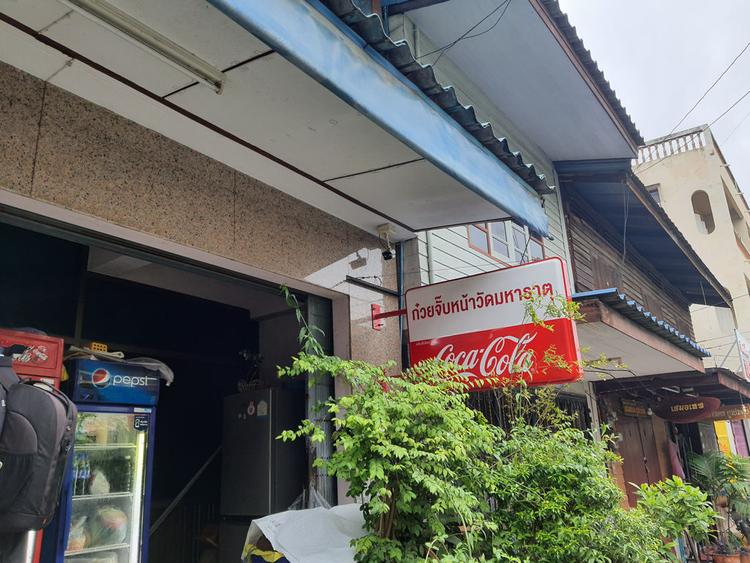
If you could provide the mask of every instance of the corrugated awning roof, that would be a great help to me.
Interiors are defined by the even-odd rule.
[[[616,288],[607,288],[605,289],[576,293],[572,296],[574,301],[585,301],[591,299],[596,299],[604,303],[624,316],[669,341],[692,355],[703,358],[710,357],[710,353],[696,342],[665,321],[659,319],[645,308],[634,300],[630,299]]]
[[[321,0],[324,4],[366,42],[374,48],[400,71],[409,80],[440,107],[493,154],[540,194],[551,193],[554,188],[547,180],[544,174],[538,172],[533,164],[526,163],[520,152],[511,150],[506,138],[496,136],[490,123],[478,121],[473,106],[460,104],[453,86],[444,86],[437,81],[432,66],[419,63],[415,58],[408,43],[404,41],[394,41],[386,34],[380,17],[376,14],[366,14],[351,0]]]
[[[630,168],[630,160],[614,159],[612,160],[555,162],[563,192],[584,202],[590,211],[592,221],[602,221],[618,240],[614,244],[621,245],[623,240],[645,259],[675,288],[681,292],[689,303],[714,306],[730,306],[731,296],[701,259],[666,213],[654,200]]]
[[[553,20],[556,26],[560,30],[578,58],[591,76],[626,129],[637,145],[644,145],[644,139],[620,100],[589,51],[585,46],[581,38],[577,35],[576,28],[571,25],[567,15],[561,10],[558,0],[540,0],[542,5]]]
[[[271,2],[249,2],[242,0],[208,0],[211,4],[256,38],[275,51],[273,62],[281,58],[317,83],[315,90],[323,98],[329,97],[352,108],[366,121],[390,137],[382,139],[385,147],[393,139],[416,154],[401,162],[355,170],[348,174],[331,177],[325,182],[338,194],[350,197],[391,218],[392,222],[413,232],[460,224],[511,218],[542,237],[547,234],[549,222],[537,190],[507,164],[499,159],[468,130],[453,119],[381,54],[371,41],[358,34],[319,0],[275,0]],[[290,69],[284,66],[267,71],[280,76]],[[353,139],[364,130],[364,126],[349,133]],[[246,110],[263,111],[257,105]],[[327,155],[332,162],[339,156]],[[382,41],[393,45],[385,36]],[[379,155],[376,145],[372,154]]]

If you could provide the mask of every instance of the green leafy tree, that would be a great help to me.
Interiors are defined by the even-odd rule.
[[[350,495],[362,499],[366,529],[372,533],[358,541],[357,550],[363,560],[406,561],[422,559],[428,552],[441,553],[445,546],[461,545],[467,549],[494,531],[494,524],[486,519],[490,504],[484,492],[492,486],[491,477],[498,458],[495,449],[500,439],[500,429],[487,424],[481,414],[467,406],[464,384],[449,364],[426,362],[396,377],[387,374],[392,366],[376,367],[363,362],[300,354],[289,368],[279,370],[283,376],[295,376],[302,373],[327,373],[346,378],[355,390],[351,395],[328,401],[325,407],[333,417],[336,430],[334,437],[335,451],[329,460],[315,460],[331,475],[348,481]],[[298,430],[283,432],[282,439],[310,436],[313,441],[323,439],[320,430],[307,420]]]
[[[300,314],[302,350],[288,367],[279,369],[280,377],[331,376],[343,378],[352,386],[353,394],[326,401],[321,407],[334,420],[333,453],[329,459],[316,459],[315,465],[350,484],[348,494],[361,502],[366,534],[354,542],[357,561],[390,562],[444,561],[449,563],[495,561],[523,563],[540,562],[655,562],[670,559],[671,540],[683,530],[703,530],[714,513],[701,504],[702,493],[677,480],[658,488],[641,488],[644,507],[625,511],[620,505],[623,495],[609,475],[608,464],[617,460],[607,436],[600,442],[572,426],[570,418],[555,405],[553,388],[532,390],[522,381],[505,381],[510,424],[508,432],[487,422],[481,413],[467,406],[472,381],[456,373],[456,367],[433,359],[394,375],[394,363],[383,366],[323,355],[313,342],[314,335]],[[305,437],[316,443],[325,439],[324,431],[314,422],[306,419],[297,429],[284,431],[279,439],[293,440]],[[291,306],[297,302],[288,296]]]
[[[707,494],[696,486],[687,485],[680,477],[675,476],[651,485],[641,484],[637,491],[638,499],[638,510],[644,513],[659,526],[659,536],[670,540],[670,547],[675,540],[686,533],[692,541],[701,542],[708,540],[712,535],[718,515],[713,508]]]

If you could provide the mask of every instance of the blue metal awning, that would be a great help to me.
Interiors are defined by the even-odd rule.
[[[608,288],[592,291],[576,293],[572,296],[574,301],[584,301],[594,299],[601,301],[624,316],[665,339],[691,354],[702,358],[709,357],[710,353],[696,342],[665,321],[659,319],[645,308],[634,300],[630,299],[616,288]]]
[[[471,192],[541,235],[547,235],[548,221],[537,193],[525,182],[406,78],[374,48],[353,32],[325,7],[317,1],[283,0],[252,2],[244,0],[209,0],[210,3],[306,73]]]
[[[666,213],[647,191],[636,175],[630,170],[630,159],[611,159],[613,160],[556,162],[555,166],[566,198],[571,201],[577,200],[585,203],[587,219],[609,226],[614,237],[630,245],[676,288],[690,303],[724,307],[731,305],[731,296],[701,259]]]
[[[381,55],[426,96],[441,108],[468,133],[540,194],[552,193],[554,189],[544,174],[539,172],[533,164],[525,162],[521,153],[511,149],[508,139],[496,135],[491,124],[479,121],[474,107],[461,103],[454,86],[445,86],[438,82],[432,65],[422,64],[414,55],[409,44],[405,41],[393,41],[386,33],[381,20],[377,14],[366,13],[356,0],[322,0],[326,5],[361,38]],[[441,3],[448,0],[391,0],[390,4],[381,0],[381,6],[388,7],[388,13],[394,13],[394,8],[408,7],[413,10],[418,5]]]

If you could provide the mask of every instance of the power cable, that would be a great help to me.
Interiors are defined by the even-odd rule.
[[[705,98],[744,53],[750,48],[750,42],[748,42],[735,58],[731,62],[718,77],[702,95],[688,111],[672,129],[668,135],[670,135],[674,132]]]
[[[478,37],[492,30],[499,24],[506,12],[512,0],[504,0],[502,2],[470,28],[453,41],[439,48],[419,56],[417,59],[419,60],[432,54],[439,53],[438,57],[432,63],[432,67],[436,66],[439,61],[445,53],[461,41],[472,38]],[[476,34],[470,35],[475,29],[501,9],[502,12],[496,21],[487,29]]]
[[[627,233],[629,213],[629,190],[625,189],[623,192],[623,213],[624,217],[623,224],[623,247],[620,265],[619,269],[622,275],[626,261],[627,251]]]
[[[503,0],[501,3],[469,29],[456,39],[438,48],[416,57],[418,60],[444,50],[454,45],[465,37],[469,33],[499,10],[506,4],[509,3],[509,0]]]
[[[734,332],[730,334],[713,337],[708,338],[696,341],[699,343],[707,342],[729,338],[734,338],[735,335]],[[750,334],[750,331],[740,331],[741,334]],[[724,346],[718,344],[715,346],[717,347]]]
[[[478,37],[487,33],[491,31],[497,26],[502,19],[510,4],[511,0],[508,0],[505,4],[505,8],[496,21],[487,29],[478,33],[470,35],[465,37],[464,40]]]
[[[712,126],[721,119],[750,94],[750,90],[747,90],[744,94],[733,103],[723,112],[707,125],[701,128],[697,133],[693,133],[693,135],[699,135],[704,133]],[[651,164],[651,165],[637,171],[639,175],[663,163],[668,159],[665,157],[657,160]]]
[[[727,142],[740,127],[750,116],[750,112],[749,110],[746,114],[732,130],[722,142],[722,144],[726,144]]]
[[[519,261],[519,265],[525,263],[525,260],[527,253],[530,241],[531,241],[531,236],[526,236],[526,243],[521,257]]]
[[[697,307],[690,312],[695,312],[708,308],[712,308],[718,306],[716,305],[704,305]],[[746,292],[747,293],[739,294],[741,295],[730,296],[730,300],[733,301],[737,299],[745,297],[750,296],[750,293]]]
[[[748,90],[726,110],[705,127],[704,131],[709,128],[723,117],[736,106],[746,97],[750,94],[750,90]]]

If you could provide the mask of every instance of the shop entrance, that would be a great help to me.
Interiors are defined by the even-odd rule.
[[[97,244],[96,240],[75,240],[0,222],[0,251],[3,257],[0,281],[0,327],[36,329],[65,339],[66,346],[86,346],[93,342],[105,343],[110,351],[122,351],[127,357],[144,356],[161,360],[174,371],[174,385],[162,385],[156,410],[155,442],[150,497],[150,527],[143,532],[149,543],[150,561],[161,563],[236,561],[249,518],[262,515],[234,507],[230,515],[222,514],[222,490],[230,487],[246,498],[274,495],[270,505],[276,510],[288,507],[309,481],[309,463],[304,451],[280,454],[268,443],[281,428],[273,426],[232,437],[245,445],[242,463],[248,463],[248,479],[240,481],[232,471],[230,483],[222,471],[222,445],[226,451],[226,398],[244,392],[250,399],[239,401],[247,412],[251,401],[256,409],[263,397],[276,401],[287,417],[277,423],[290,425],[305,416],[311,399],[306,381],[279,381],[275,366],[287,364],[298,349],[299,325],[276,286],[256,280],[242,279],[165,260]],[[324,348],[332,352],[331,302],[317,296],[297,294],[300,305],[309,322],[325,331]],[[77,561],[73,554],[65,560]]]

